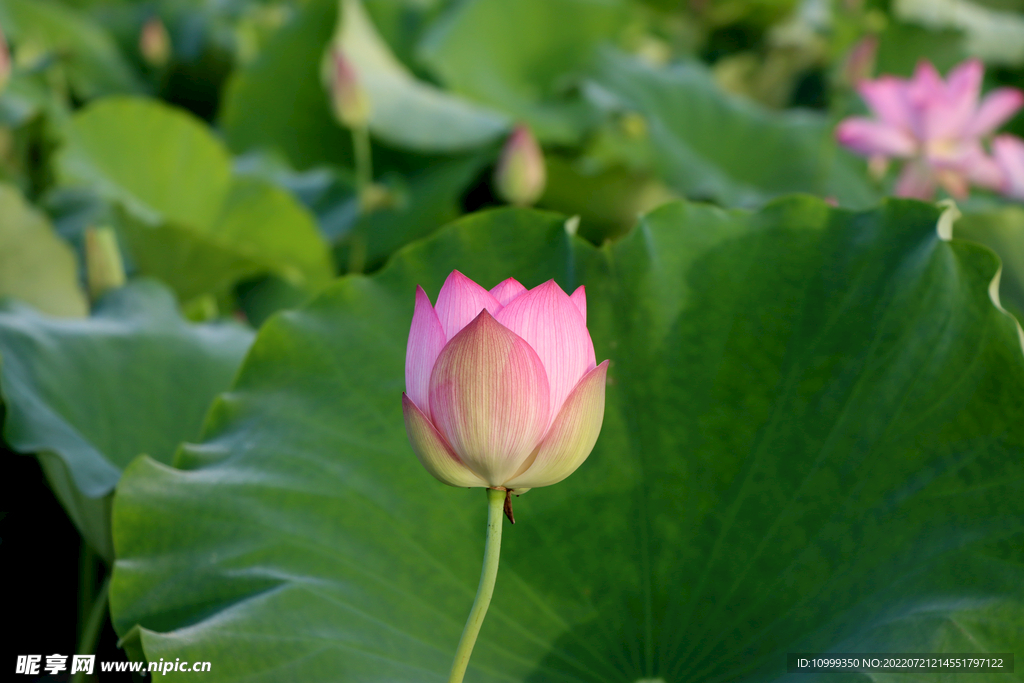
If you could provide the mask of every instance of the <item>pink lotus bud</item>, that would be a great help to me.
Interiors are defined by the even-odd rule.
[[[586,297],[582,286],[569,297],[553,280],[528,290],[511,277],[488,291],[455,270],[447,279],[433,307],[423,288],[418,288],[406,356],[406,388],[403,405],[408,436],[421,463],[439,480],[451,486],[498,488],[520,493],[527,489],[554,484],[568,476],[590,455],[603,423],[607,361],[596,366],[593,344],[586,326]]]
[[[516,206],[529,206],[536,202],[544,192],[546,181],[546,170],[542,150],[529,128],[524,125],[519,125],[513,131],[507,140],[500,157],[495,173],[494,182],[497,193],[505,201]]]
[[[1,25],[0,27],[0,94],[4,91],[11,75],[12,69],[11,56],[7,42]]]
[[[369,97],[360,83],[355,67],[345,56],[339,47],[334,53],[334,65],[332,81],[332,100],[335,115],[342,124],[350,128],[357,128],[367,125],[370,113],[370,106]]]
[[[141,29],[139,41],[139,50],[146,63],[153,67],[159,68],[165,66],[171,57],[171,41],[168,31],[160,18],[154,16],[147,20]]]
[[[860,39],[851,50],[845,64],[844,71],[845,78],[848,83],[855,86],[866,80],[871,78],[874,71],[879,41],[876,35],[867,35]]]

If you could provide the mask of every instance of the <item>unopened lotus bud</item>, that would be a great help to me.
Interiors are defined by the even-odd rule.
[[[519,206],[530,206],[542,196],[546,183],[546,169],[542,151],[536,139],[528,127],[519,124],[513,131],[506,142],[497,166],[494,179],[495,188],[500,198],[511,204]]]
[[[3,92],[11,76],[12,68],[11,56],[2,27],[0,25],[0,93]]]
[[[851,85],[855,86],[866,80],[870,79],[873,75],[879,42],[876,35],[867,35],[857,42],[851,50],[845,64],[844,71],[845,81]]]
[[[335,115],[342,124],[349,128],[357,128],[365,126],[369,120],[370,110],[369,97],[360,82],[354,65],[348,60],[340,49],[336,49],[333,56],[332,98]]]
[[[412,447],[426,469],[441,482],[457,487],[484,487],[520,493],[531,488],[553,485],[573,473],[588,457],[598,437],[603,421],[608,360],[597,365],[593,345],[586,323],[586,298],[583,286],[569,296],[552,280],[529,290],[511,277],[488,291],[457,271],[448,277],[433,307],[423,288],[418,288],[407,348],[406,365],[406,393],[403,402],[407,431]]]
[[[151,17],[144,25],[140,33],[139,46],[140,52],[146,63],[153,67],[159,68],[165,66],[171,57],[171,40],[168,32],[164,24],[159,17]]]
[[[94,301],[110,290],[122,287],[125,283],[126,278],[122,258],[118,245],[116,235],[110,227],[102,227],[98,228],[88,227],[85,232],[85,253],[86,259],[87,281],[90,296]]]

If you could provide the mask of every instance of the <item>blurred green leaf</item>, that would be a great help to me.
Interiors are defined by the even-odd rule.
[[[356,258],[362,261],[360,270],[377,268],[398,249],[415,240],[426,236],[458,217],[461,212],[460,199],[470,184],[487,164],[493,160],[493,153],[480,153],[462,157],[439,161],[428,168],[409,174],[407,181],[394,175],[388,189],[391,194],[389,204],[369,212],[355,215],[352,225],[335,250],[337,261],[344,266],[352,261],[354,249],[358,250]]]
[[[768,27],[789,17],[798,3],[794,0],[705,0],[704,2],[692,3],[695,9],[699,9],[702,19],[712,25],[720,27],[732,24],[747,24],[759,27]]]
[[[146,222],[156,224],[164,220],[204,228],[216,222],[232,180],[229,154],[201,121],[184,112],[150,100],[117,97],[105,99],[79,111],[72,120],[67,140],[58,157],[58,169],[65,183],[91,186]]]
[[[65,66],[68,79],[76,95],[85,99],[116,93],[137,92],[141,86],[137,76],[125,60],[115,43],[103,28],[86,15],[53,0],[0,0],[0,24],[19,50],[27,48],[42,55],[46,51],[53,52],[58,61]]]
[[[417,79],[395,57],[378,33],[359,0],[343,0],[343,27],[338,36],[337,43],[354,65],[362,86],[366,89],[370,102],[369,126],[372,133],[390,144],[419,151],[450,152],[464,151],[487,144],[508,131],[510,123],[507,117],[499,112],[476,105]]]
[[[591,172],[568,159],[548,154],[546,159],[547,181],[544,194],[538,203],[541,207],[580,217],[579,234],[598,245],[609,238],[620,237],[631,229],[640,215],[676,197],[659,181],[642,172],[636,172],[620,167]]]
[[[606,52],[589,91],[594,102],[610,111],[638,113],[644,118],[646,145],[656,170],[672,188],[686,196],[735,205],[755,206],[778,194],[797,191],[826,196],[836,194],[843,204],[847,194],[862,198],[867,192],[865,179],[849,173],[840,186],[830,182],[836,151],[829,124],[823,116],[807,111],[774,112],[721,92],[704,66],[690,62],[658,70],[619,53]]]
[[[570,143],[578,141],[590,120],[590,113],[585,104],[566,90],[571,85],[570,78],[588,67],[598,46],[615,40],[629,16],[626,4],[615,0],[468,0],[452,4],[424,36],[419,50],[423,62],[453,91],[497,108],[513,118],[528,123],[538,137],[547,142]]]
[[[57,167],[64,183],[91,187],[126,210],[125,235],[133,259],[142,273],[156,275],[171,285],[185,301],[203,293],[220,291],[240,278],[270,271],[307,290],[317,290],[334,275],[328,251],[311,215],[287,193],[261,180],[232,176],[229,153],[202,123],[185,113],[152,101],[123,98],[108,98],[81,111],[72,119],[67,144],[58,155]]]
[[[127,463],[141,453],[168,463],[180,441],[197,437],[204,415],[215,394],[226,389],[252,339],[252,332],[236,324],[190,325],[181,318],[172,295],[155,282],[136,282],[103,297],[88,320],[68,320],[46,316],[15,302],[0,306],[0,388],[7,411],[3,436],[12,449],[25,453],[38,453],[52,488],[83,534],[108,560],[112,558],[109,510],[111,493]]]
[[[784,676],[786,652],[1021,651],[1024,608],[1024,358],[1015,322],[992,304],[987,291],[999,262],[987,248],[936,236],[937,208],[912,201],[890,201],[878,210],[851,214],[807,197],[785,199],[756,214],[674,202],[647,216],[629,236],[600,250],[566,235],[563,216],[509,209],[470,216],[399,253],[377,277],[345,277],[305,308],[267,321],[232,390],[212,408],[201,444],[182,447],[171,468],[142,457],[131,464],[118,487],[113,517],[119,555],[110,592],[114,624],[150,659],[217,662],[207,681],[444,681],[477,584],[486,507],[482,492],[446,489],[422,470],[407,443],[400,406],[405,350],[416,284],[433,296],[454,267],[488,287],[511,275],[531,287],[553,277],[565,289],[587,286],[589,326],[600,358],[613,358],[604,428],[594,453],[573,477],[516,500],[518,524],[506,530],[496,594],[468,673],[474,681],[764,681]]]
[[[240,179],[233,184],[227,196],[223,212],[211,229],[199,234],[190,227],[172,223],[151,226],[129,218],[123,226],[129,249],[140,272],[158,277],[172,286],[184,301],[205,293],[222,291],[241,279],[269,272],[277,274],[294,287],[312,292],[326,284],[333,274],[326,245],[318,234],[314,218],[282,189],[257,179]]]
[[[241,282],[235,289],[235,301],[249,323],[258,328],[275,313],[282,310],[296,308],[308,301],[310,294],[273,275],[268,275]]]
[[[884,194],[879,183],[870,181],[867,160],[841,147],[837,146],[831,149],[834,154],[831,159],[831,166],[824,181],[823,196],[830,198],[835,198],[844,208],[864,209],[876,206]]]
[[[42,111],[53,105],[53,94],[45,84],[40,82],[40,78],[26,77],[14,72],[9,82],[0,95],[0,124],[10,129],[15,129],[28,123]],[[8,158],[7,165],[11,163]]]
[[[237,158],[234,168],[237,174],[265,180],[286,190],[295,197],[314,214],[322,234],[330,241],[335,241],[349,230],[360,211],[353,174],[347,169],[335,167],[322,166],[303,171],[295,171],[283,160],[272,154],[254,153]]]
[[[976,241],[989,247],[999,255],[1002,262],[999,290],[1002,304],[1024,321],[1024,207],[1011,205],[1000,209],[966,214],[958,220],[954,226],[954,235],[959,238]]]
[[[1024,17],[1021,13],[1024,5],[1016,0],[988,0],[980,2],[968,0],[893,0],[893,13],[902,20],[919,23],[928,29],[933,41],[940,36],[962,32],[962,39],[955,42],[962,43],[965,54],[982,59],[987,63],[1019,67],[1024,63]]]
[[[945,73],[968,56],[964,48],[963,34],[954,30],[941,30],[931,31],[917,25],[897,22],[891,22],[879,36],[879,43],[876,59],[875,73],[879,75],[885,74],[906,77],[910,77],[919,61],[924,60],[930,61],[940,72]]]
[[[37,458],[49,486],[81,535],[93,549],[97,553],[109,564],[113,562],[114,552],[111,528],[113,494],[109,494],[98,497],[91,497],[82,492],[76,485],[69,465],[62,457],[51,451],[42,450],[36,452]]]
[[[229,147],[236,153],[267,149],[283,154],[292,167],[302,171],[323,163],[346,165],[352,159],[350,134],[336,122],[331,114],[329,96],[321,80],[321,65],[324,52],[332,39],[337,21],[338,0],[307,0],[293,18],[270,39],[253,62],[236,72],[228,83],[220,116],[220,124]]]
[[[79,284],[77,263],[71,247],[58,237],[46,217],[28,204],[16,188],[0,183],[0,296],[8,296],[21,300],[50,315],[80,317],[87,315],[88,305]]]
[[[446,7],[448,0],[364,0],[364,6],[381,36],[395,55],[406,67],[417,68],[415,49],[423,32],[430,24]]]

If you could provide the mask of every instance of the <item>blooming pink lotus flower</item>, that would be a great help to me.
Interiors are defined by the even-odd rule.
[[[970,184],[997,189],[1005,182],[999,164],[986,154],[981,141],[1012,116],[1024,103],[1024,93],[1014,88],[997,88],[978,103],[984,67],[979,60],[971,59],[954,68],[945,82],[929,62],[921,61],[910,80],[889,76],[862,81],[857,89],[877,119],[850,117],[841,122],[836,131],[837,141],[858,153],[872,158],[876,166],[894,158],[908,160],[898,179],[895,192],[900,196],[931,199],[938,185],[957,198],[965,197]]]
[[[446,280],[433,307],[424,290],[418,286],[406,357],[406,391],[403,403],[407,433],[419,460],[434,477],[451,486],[504,489],[520,493],[530,488],[551,485],[567,477],[587,458],[597,439],[603,421],[607,360],[596,366],[594,349],[586,324],[586,299],[582,285],[570,297],[552,280],[529,290],[511,277],[488,291],[455,270]]]

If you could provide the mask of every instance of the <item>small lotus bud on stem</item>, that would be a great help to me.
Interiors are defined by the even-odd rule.
[[[519,124],[511,133],[503,149],[495,172],[494,181],[496,191],[500,198],[511,204],[519,206],[531,206],[542,196],[546,183],[546,171],[543,153],[536,139],[528,127]]]
[[[874,35],[867,35],[862,38],[853,46],[845,63],[844,74],[846,82],[852,86],[856,86],[862,82],[871,78],[874,71],[879,42],[878,37]]]
[[[335,115],[342,124],[352,129],[365,127],[369,121],[370,107],[369,97],[360,82],[356,69],[340,49],[335,49],[333,56],[332,100]]]
[[[332,55],[333,65],[331,88],[332,102],[334,113],[339,122],[350,129],[352,135],[356,181],[361,210],[365,213],[377,208],[375,200],[379,194],[373,185],[372,154],[368,125],[370,114],[370,102],[369,97],[359,80],[356,68],[348,59],[340,48],[335,47]]]
[[[145,62],[152,67],[161,68],[167,64],[171,55],[171,41],[168,31],[160,18],[154,16],[147,20],[141,29],[139,41],[139,50]]]
[[[12,65],[10,51],[1,25],[0,27],[0,93],[3,92],[10,78],[12,70]]]
[[[88,288],[91,299],[94,301],[110,290],[122,287],[125,283],[126,278],[122,259],[114,231],[109,227],[88,227],[85,232],[85,250]]]

